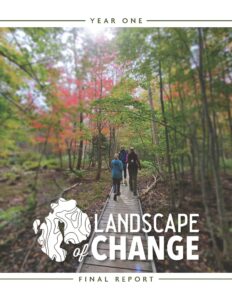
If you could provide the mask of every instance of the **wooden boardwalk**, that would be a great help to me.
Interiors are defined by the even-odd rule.
[[[76,272],[89,273],[113,273],[152,272],[156,272],[155,266],[153,261],[142,261],[138,259],[132,261],[130,260],[120,260],[119,257],[118,250],[116,253],[116,260],[111,260],[107,259],[103,261],[99,261],[95,259],[90,250],[89,253],[85,258],[80,264]],[[118,214],[121,214],[123,216],[126,214],[137,214],[142,215],[142,211],[141,207],[140,200],[132,194],[127,186],[121,184],[121,195],[117,197],[117,201],[114,201],[112,191],[110,194],[101,214],[99,218],[98,228],[103,229],[105,228],[110,214],[114,214],[114,220],[117,221]],[[107,237],[114,235],[116,239],[122,235],[126,235],[127,239],[127,245],[130,245],[133,235],[140,235],[142,240],[144,249],[148,248],[147,247],[147,237],[142,231],[138,233],[127,233],[123,232],[119,233],[105,233],[105,232],[101,234]],[[98,249],[100,254],[105,253],[108,258],[109,250],[109,244],[105,243],[99,243]],[[93,238],[102,233],[96,233],[94,232],[90,239],[89,246],[91,245]]]

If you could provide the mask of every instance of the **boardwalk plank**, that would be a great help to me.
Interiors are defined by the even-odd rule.
[[[99,261],[95,259],[91,252],[91,246],[88,254],[85,258],[83,262],[79,268],[79,271],[83,273],[87,272],[96,273],[104,273],[108,272],[113,273],[150,272],[154,272],[154,268],[152,262],[147,260],[142,261],[137,255],[133,261],[119,259],[120,252],[116,250],[116,260],[111,260],[107,259],[103,261]],[[126,186],[121,186],[121,196],[118,197],[116,202],[113,200],[112,193],[103,211],[98,224],[98,229],[105,229],[107,225],[110,214],[114,215],[114,220],[117,226],[118,214],[121,214],[122,217],[128,214],[139,214],[141,222],[141,210],[140,203],[138,198],[133,196],[132,194]],[[139,232],[134,233],[130,232],[126,233],[123,225],[121,232],[116,233],[111,230],[108,232],[99,233],[95,232],[93,238],[99,235],[105,235],[108,239],[110,235],[115,237],[116,244],[118,244],[120,240],[120,236],[126,236],[126,241],[127,245],[126,254],[128,255],[132,241],[134,236],[139,236],[142,241],[144,250],[146,255],[147,249],[147,240],[144,232],[140,228]],[[108,258],[109,248],[109,238],[105,243],[101,242],[98,245],[98,250],[101,255],[105,253]],[[137,226],[137,221],[133,219],[134,222],[133,226]]]
[[[84,264],[81,270],[82,273],[131,273],[134,271],[132,270],[123,268],[119,268],[115,267],[116,268],[105,266],[96,266],[85,264]]]
[[[146,261],[137,261],[119,260],[110,260],[98,261],[96,264],[96,260],[95,258],[91,256],[86,258],[85,263],[91,265],[106,266],[116,268],[114,267],[130,269],[131,271],[146,272],[152,271],[151,265],[150,262]]]

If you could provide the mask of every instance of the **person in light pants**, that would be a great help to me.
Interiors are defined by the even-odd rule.
[[[113,187],[114,199],[116,202],[118,196],[120,195],[120,183],[122,179],[123,164],[122,163],[119,159],[119,157],[117,153],[114,156],[114,158],[111,163],[112,178],[113,182]]]

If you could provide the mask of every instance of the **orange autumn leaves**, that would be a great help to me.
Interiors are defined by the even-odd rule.
[[[113,87],[113,81],[107,78],[101,80],[89,82],[85,81],[69,79],[67,85],[55,85],[52,89],[52,95],[50,105],[44,109],[39,108],[35,113],[35,116],[31,122],[31,125],[35,132],[34,143],[48,143],[54,152],[65,152],[69,147],[76,149],[78,141],[83,140],[89,141],[95,133],[96,123],[96,113],[91,107],[92,102],[97,99],[106,97],[111,91]],[[108,131],[107,122],[102,122],[103,129],[102,133],[107,135]],[[80,115],[82,112],[83,124],[79,124]]]

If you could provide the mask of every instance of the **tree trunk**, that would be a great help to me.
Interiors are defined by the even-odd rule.
[[[154,144],[157,145],[158,145],[158,134],[157,130],[155,114],[153,98],[152,91],[150,84],[149,82],[148,93],[148,98],[151,111],[152,117],[151,128],[152,126],[152,139]]]
[[[83,154],[83,148],[84,142],[82,136],[81,136],[78,149],[78,156],[77,165],[76,167],[79,171],[81,168],[81,166]],[[80,127],[80,132],[82,132],[83,120],[83,112],[80,112],[80,123],[79,121]]]
[[[165,128],[165,134],[166,148],[166,152],[168,171],[168,178],[171,202],[171,208],[174,209],[175,207],[174,194],[173,189],[172,174],[171,157],[170,153],[169,136],[168,130],[166,117],[165,112],[163,94],[163,88],[162,69],[161,62],[159,59],[159,71],[158,69],[159,77],[159,81],[160,95],[160,99],[162,114],[163,121]]]
[[[96,180],[99,180],[101,177],[102,161],[102,145],[101,128],[101,124],[98,124],[98,133],[97,148],[98,156],[97,165],[97,169]]]
[[[116,147],[115,143],[116,145],[115,131],[115,127],[111,125],[110,124],[109,130],[110,129],[109,145],[108,158],[109,166],[111,165],[111,161],[116,150],[115,149]]]
[[[102,160],[102,113],[100,108],[99,107],[98,114],[97,127],[98,133],[98,137],[97,144],[98,154],[97,169],[96,180],[99,180],[101,178]],[[101,99],[102,95],[102,87],[103,89],[102,81],[102,77],[101,79],[100,96]]]

